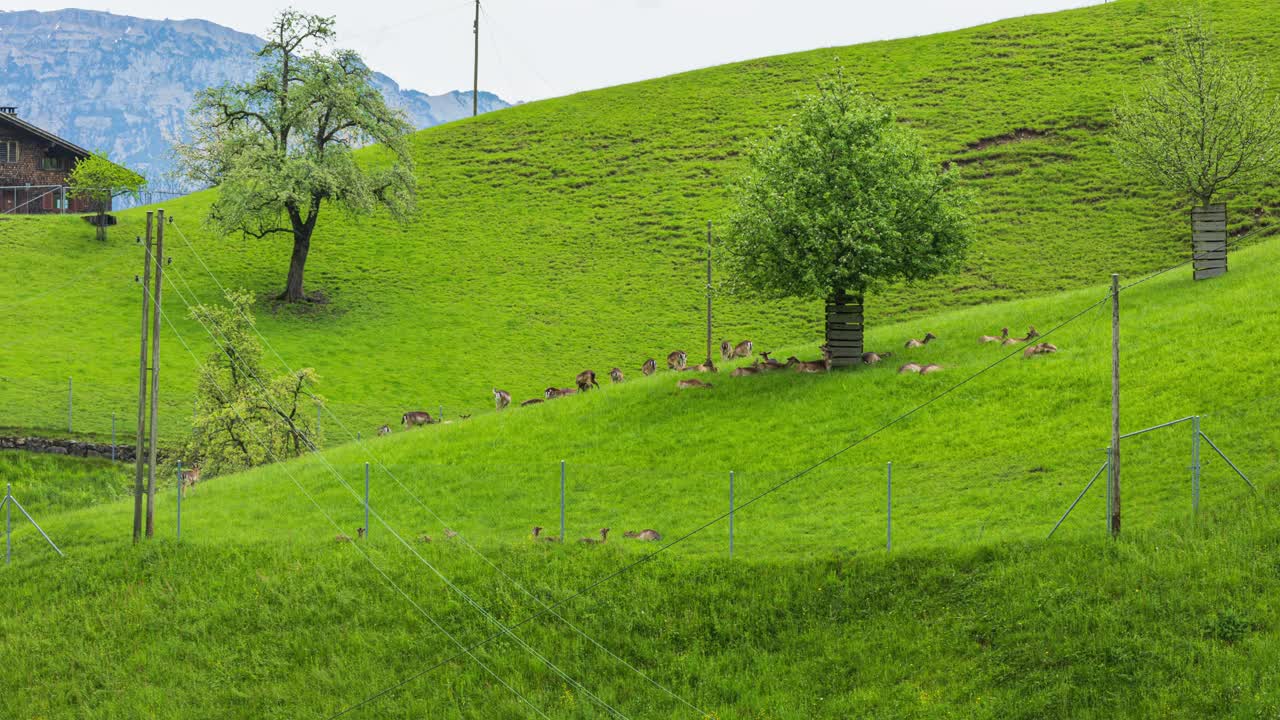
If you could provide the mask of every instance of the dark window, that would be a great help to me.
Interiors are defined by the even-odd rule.
[[[17,141],[13,140],[0,140],[0,163],[17,163],[19,158],[19,146]]]
[[[61,170],[66,168],[65,158],[52,156],[46,156],[41,158],[41,170]]]

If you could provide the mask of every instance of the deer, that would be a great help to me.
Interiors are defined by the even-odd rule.
[[[192,487],[200,481],[201,472],[199,464],[193,465],[190,469],[186,469],[181,472],[180,485],[180,492],[185,496],[186,488]]]
[[[380,427],[377,431],[378,436],[385,436],[391,434],[392,430],[386,423]]]
[[[933,340],[937,339],[937,336],[930,332],[927,332],[923,338],[918,340],[913,338],[908,340],[905,344],[904,347],[909,349],[922,347]]]
[[[402,425],[409,427],[432,424],[434,422],[429,413],[421,411],[413,411],[405,413],[402,417]]]
[[[785,368],[786,365],[770,357],[769,358],[770,352],[761,352],[759,354],[763,361],[762,369],[767,370],[772,370]]]
[[[519,406],[523,407],[543,403],[545,399],[538,397],[540,398],[533,398],[523,401]]]
[[[1030,358],[1036,355],[1054,353],[1058,351],[1057,346],[1050,343],[1045,342],[1027,347],[1023,353],[1024,358]]]
[[[532,529],[532,540],[543,542],[559,542],[560,540],[559,536],[549,535],[543,535],[542,532],[544,528],[540,526],[534,526]]]
[[[350,537],[342,533],[338,533],[335,537],[335,542],[342,543],[349,543],[352,541]]]
[[[671,352],[667,357],[667,365],[670,370],[685,370],[687,363],[687,353],[681,350]]]
[[[462,421],[468,420],[473,416],[470,414],[460,414],[459,416],[459,420]]]
[[[913,373],[921,373],[922,367],[915,363],[906,363],[897,370],[898,374]]]
[[[653,358],[649,358],[643,364],[641,369],[643,376],[651,376],[656,370],[656,362]]]
[[[981,335],[978,340],[979,344],[998,343],[1002,343],[1009,338],[1009,327],[1005,327],[1001,329],[1001,335],[999,336]]]
[[[680,389],[705,388],[709,389],[713,387],[712,384],[704,382],[695,378],[683,379],[677,382],[677,387]]]
[[[458,536],[458,533],[448,528],[444,528],[444,535],[447,539],[451,539]]]
[[[609,376],[612,382],[616,384],[624,382],[624,374],[618,367],[614,367],[609,372]]]
[[[363,540],[365,537],[367,532],[365,527],[362,526],[357,528],[357,534],[359,539]]]
[[[611,529],[606,527],[599,530],[600,538],[598,539],[590,537],[584,537],[579,539],[578,542],[584,544],[604,544],[607,540],[607,536]]]
[[[433,539],[429,536],[431,535],[424,534],[417,536],[417,542],[422,543],[431,543]]]
[[[628,531],[624,532],[624,537],[637,540],[646,541],[660,541],[663,537],[658,531],[649,529],[638,531]]]
[[[929,374],[943,370],[942,366],[935,364],[928,364],[920,368],[919,373],[922,375]]]
[[[728,360],[733,359],[734,348],[728,340],[722,340],[720,346],[720,350],[723,360]]]
[[[867,365],[873,365],[893,356],[892,352],[879,353],[873,352],[865,352],[861,357],[862,362]]]
[[[571,388],[556,388],[553,386],[547,388],[544,393],[545,398],[548,400],[570,395],[577,394],[578,390]]]
[[[801,361],[794,357],[788,358],[788,364],[794,367],[795,371],[803,373],[816,373],[829,371],[831,366],[830,352],[824,349],[823,354],[823,359],[819,361]]]
[[[589,390],[593,387],[598,388],[600,387],[597,381],[595,371],[587,369],[581,372],[575,377],[575,383],[579,391],[585,392]]]
[[[731,377],[741,377],[759,374],[763,372],[763,371],[758,362],[758,361],[749,366],[745,366],[734,369],[730,374]]]
[[[1027,336],[1020,338],[1007,338],[1003,340],[1002,345],[1008,346],[1011,345],[1025,343],[1041,336],[1033,326],[1029,326]]]
[[[753,343],[749,340],[744,340],[732,349],[730,355],[730,359],[737,359],[750,357],[753,349]]]
[[[496,410],[501,411],[510,405],[511,401],[511,397],[509,393],[503,390],[492,388]]]
[[[682,368],[684,371],[701,372],[710,372],[714,373],[719,371],[718,370],[712,361],[709,359],[701,364],[695,366]]]

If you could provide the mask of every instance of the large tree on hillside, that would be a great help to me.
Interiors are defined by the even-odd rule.
[[[400,217],[411,209],[416,192],[406,137],[412,128],[401,112],[388,108],[381,94],[371,84],[371,73],[356,52],[326,49],[335,35],[333,19],[286,10],[277,17],[259,54],[263,66],[250,83],[208,89],[199,93],[192,109],[192,142],[178,147],[187,174],[194,179],[221,186],[209,218],[221,230],[262,238],[277,233],[293,238],[292,255],[285,289],[280,298],[291,302],[305,300],[303,275],[312,239],[322,208],[329,204],[352,214],[369,213],[380,205]],[[367,143],[380,143],[387,151],[357,161],[352,150]]]
[[[1158,59],[1155,72],[1145,80],[1136,97],[1128,98],[1116,107],[1112,144],[1120,161],[1142,179],[1191,202],[1193,218],[1211,218],[1211,222],[1196,223],[1198,231],[1209,230],[1213,236],[1198,235],[1196,252],[1219,254],[1225,270],[1225,207],[1218,207],[1213,215],[1208,211],[1224,192],[1275,173],[1275,166],[1280,160],[1280,104],[1268,83],[1250,62],[1231,58],[1226,45],[1215,35],[1207,18],[1199,10],[1171,34],[1166,52]]]
[[[852,84],[839,75],[818,82],[818,92],[805,100],[796,115],[767,142],[754,148],[748,173],[735,185],[736,205],[731,215],[726,243],[734,286],[773,298],[792,297],[827,299],[826,336],[834,365],[854,365],[863,353],[863,304],[865,293],[893,280],[921,281],[954,268],[970,244],[965,201],[952,173],[943,170],[927,154],[913,131],[897,123],[890,109],[855,91]]]

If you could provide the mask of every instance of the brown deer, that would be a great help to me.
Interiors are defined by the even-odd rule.
[[[922,347],[938,337],[931,332],[927,332],[923,338],[918,340],[913,338],[908,340],[905,344],[904,347],[909,349]]]
[[[687,363],[687,353],[681,350],[671,352],[667,357],[667,365],[670,370],[685,370]]]
[[[180,491],[185,498],[186,488],[192,487],[200,481],[201,471],[198,463],[189,469],[185,469],[181,472],[180,485]]]
[[[934,373],[943,370],[942,366],[935,364],[927,364],[920,368],[919,373],[922,375]]]
[[[733,347],[728,340],[721,340],[720,348],[722,359],[727,361],[733,358]]]
[[[1048,354],[1058,352],[1057,346],[1050,343],[1045,342],[1027,347],[1023,352],[1024,358],[1029,358],[1041,354]]]
[[[532,537],[535,541],[546,542],[559,542],[560,540],[559,536],[549,535],[543,535],[542,532],[544,528],[540,526],[535,526],[532,530]]]
[[[1020,338],[1007,338],[1003,340],[1002,345],[1008,346],[1011,345],[1025,343],[1041,336],[1033,326],[1029,326],[1027,336]]]
[[[520,406],[523,407],[537,404],[545,402],[543,398],[531,398],[521,403]]]
[[[679,380],[676,386],[681,389],[704,388],[712,388],[712,384],[704,382],[695,378]]]
[[[759,374],[763,372],[763,371],[758,361],[749,366],[745,366],[734,369],[730,374],[731,377],[741,377]]]
[[[1008,327],[1001,328],[1001,335],[999,336],[981,335],[978,340],[979,344],[996,343],[1000,343],[1009,338],[1009,331]]]
[[[656,370],[656,361],[652,358],[648,358],[642,366],[641,371],[644,376],[651,376]]]
[[[417,542],[422,543],[431,543],[432,539],[428,534],[424,534],[417,536]]]
[[[545,398],[549,400],[571,395],[577,394],[578,390],[571,388],[556,388],[553,386],[546,389],[544,393]]]
[[[511,397],[509,393],[503,390],[493,388],[492,392],[494,397],[495,405],[496,410],[501,411],[510,405],[511,401]]]
[[[785,368],[786,365],[770,357],[769,358],[770,352],[762,352],[758,354],[763,360],[763,364],[761,367],[765,370],[772,370]]]
[[[366,535],[366,531],[365,527],[361,526],[357,528],[357,534],[359,539],[363,540]]]
[[[875,352],[866,352],[861,357],[862,362],[867,365],[871,365],[876,364],[888,358],[894,356],[892,352],[879,353]]]
[[[411,427],[431,424],[434,422],[429,413],[421,411],[413,411],[405,413],[402,417],[402,424]]]
[[[624,532],[624,537],[644,541],[660,541],[663,537],[658,531],[650,529],[646,529],[641,531],[628,531]]]
[[[392,430],[388,425],[384,424],[378,429],[377,434],[380,436],[385,436],[391,434]]]
[[[610,370],[609,375],[612,382],[616,384],[624,382],[624,375],[622,371],[617,367],[615,367]]]
[[[458,533],[448,528],[444,528],[444,535],[447,539],[451,539],[457,537]]]
[[[915,363],[908,363],[901,366],[898,370],[898,374],[913,373],[917,373],[921,372],[922,368],[921,366]]]
[[[578,543],[589,544],[602,544],[607,542],[607,536],[610,531],[610,528],[600,528],[600,538],[598,539],[590,537],[584,537],[579,539]]]
[[[338,533],[335,537],[335,541],[339,543],[347,543],[351,542],[351,538],[343,533]]]
[[[580,372],[575,379],[575,383],[579,391],[585,392],[591,389],[592,387],[599,388],[599,384],[596,379],[596,373],[590,369]]]
[[[710,372],[714,373],[719,371],[718,370],[712,361],[709,359],[701,364],[695,366],[682,368],[684,371],[701,372]]]
[[[824,349],[823,354],[823,359],[819,361],[800,361],[794,357],[788,358],[788,364],[793,366],[796,372],[807,373],[816,373],[829,371],[831,366],[830,352]]]
[[[749,340],[744,340],[744,341],[735,346],[731,352],[730,357],[732,359],[737,359],[750,357],[753,349],[753,343]]]

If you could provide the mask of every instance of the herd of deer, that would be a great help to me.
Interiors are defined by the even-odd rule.
[[[650,529],[623,532],[625,538],[642,541],[658,541],[662,539],[662,535],[658,531]],[[532,528],[532,539],[541,542],[562,542],[561,537],[543,534],[544,527],[536,526]],[[599,530],[599,538],[591,537],[579,538],[578,543],[593,545],[604,544],[611,529],[606,527]]]

